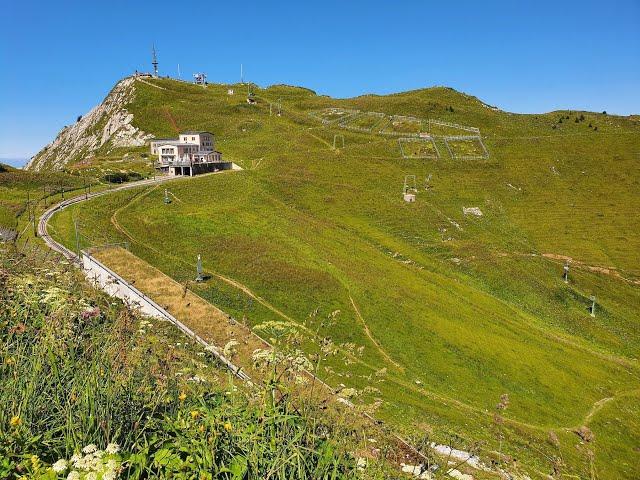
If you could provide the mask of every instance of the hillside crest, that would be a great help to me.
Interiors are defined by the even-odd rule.
[[[152,136],[140,130],[132,125],[133,115],[125,108],[133,99],[135,90],[133,77],[126,77],[118,82],[101,103],[79,119],[75,124],[63,128],[52,143],[46,146],[28,162],[25,169],[39,171],[47,169],[60,170],[68,163],[90,157],[100,148],[109,143],[113,147],[131,147],[142,146]]]

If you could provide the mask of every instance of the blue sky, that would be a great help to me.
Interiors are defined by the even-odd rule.
[[[53,138],[62,126],[69,124],[100,101],[118,79],[137,70],[150,70],[150,45],[156,44],[162,74],[177,75],[178,62],[184,78],[203,70],[213,82],[239,81],[239,64],[244,63],[245,78],[264,86],[274,83],[302,85],[331,96],[344,97],[370,92],[385,93],[436,85],[449,85],[509,111],[540,112],[563,108],[592,110],[623,114],[640,113],[640,1],[458,1],[449,6],[443,1],[333,1],[227,2],[47,1],[11,0],[4,4],[0,37],[0,158],[29,158]]]

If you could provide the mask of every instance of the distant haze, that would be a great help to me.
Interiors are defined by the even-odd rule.
[[[0,157],[0,163],[18,168],[22,168],[28,161],[30,159],[26,158],[4,158]]]

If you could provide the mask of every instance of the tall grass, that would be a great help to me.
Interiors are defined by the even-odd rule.
[[[79,467],[81,449],[89,445],[87,456],[97,463],[97,455],[107,455],[118,467],[112,472],[125,478],[336,479],[357,477],[355,461],[349,451],[354,451],[355,437],[337,423],[323,422],[306,410],[303,415],[281,395],[276,402],[270,392],[249,391],[225,378],[193,347],[168,326],[139,319],[133,312],[84,284],[64,266],[23,257],[3,246],[0,257],[0,429],[0,477],[65,478],[74,469],[84,478],[113,478],[99,469],[96,477]],[[118,445],[118,454],[108,455],[101,447]],[[51,466],[61,459],[67,468],[55,473]],[[98,453],[91,453],[95,444]]]

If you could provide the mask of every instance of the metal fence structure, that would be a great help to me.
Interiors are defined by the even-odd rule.
[[[448,151],[452,159],[462,160],[466,160],[489,159],[489,153],[484,144],[480,135],[476,135],[466,136],[463,135],[459,136],[444,136],[443,140]],[[450,142],[455,142],[457,141],[478,142],[482,152],[481,154],[464,155],[456,155],[451,147]]]
[[[371,133],[374,129],[386,116],[384,113],[372,112],[360,112],[360,113],[344,118],[340,121],[338,123],[339,126],[346,129],[366,133]],[[363,127],[349,124],[349,122],[360,119],[364,118],[366,117],[373,117],[377,118],[377,122],[369,127]]]
[[[430,137],[409,137],[399,138],[398,142],[403,159],[440,159],[440,153],[433,137],[429,136]],[[433,154],[408,154],[405,149],[404,145],[410,143],[422,143],[429,144],[432,146],[435,153]]]
[[[467,126],[454,123],[437,120],[429,119],[428,124],[429,132],[431,132],[431,126],[436,125],[456,129],[475,133],[479,135],[480,133],[480,129],[476,127]]]
[[[322,110],[308,112],[308,115],[326,125],[337,123],[359,114],[360,112],[359,110],[336,108],[327,108]],[[332,119],[325,118],[322,114],[335,114],[344,113],[347,115]]]

